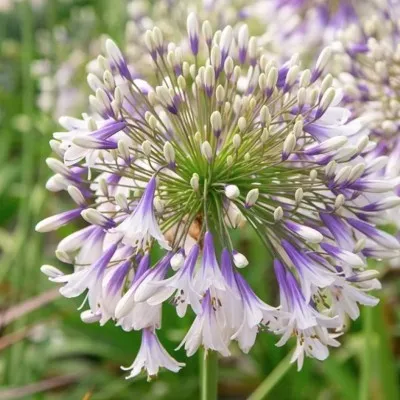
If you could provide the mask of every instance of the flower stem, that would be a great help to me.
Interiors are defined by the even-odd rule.
[[[373,351],[372,346],[373,324],[373,309],[369,307],[365,307],[363,311],[363,332],[365,343],[363,347],[362,357],[361,364],[360,383],[360,387],[359,400],[368,400],[370,397],[370,384],[372,373],[372,359],[371,361]]]
[[[266,399],[266,397],[269,393],[276,385],[289,370],[293,364],[289,362],[292,356],[292,351],[286,357],[282,359],[278,365],[275,368],[265,379],[249,397],[248,400],[261,400]]]
[[[217,352],[212,351],[208,350],[203,350],[200,354],[200,375],[201,383],[200,381],[201,391],[201,400],[217,400],[218,369],[218,357]]]

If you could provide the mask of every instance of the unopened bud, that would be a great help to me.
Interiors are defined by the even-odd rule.
[[[122,210],[126,211],[129,209],[128,202],[126,197],[123,193],[119,193],[115,195],[115,199],[116,203],[119,207]]]
[[[232,253],[233,257],[233,261],[236,267],[238,268],[242,268],[246,267],[249,263],[247,259],[243,254],[236,251],[233,251]]]
[[[247,123],[246,118],[242,117],[240,117],[238,121],[238,125],[240,132],[242,132],[246,129],[247,125]]]
[[[69,194],[75,203],[81,206],[85,206],[86,205],[86,201],[85,198],[82,193],[76,186],[70,185],[69,185],[67,189]]]
[[[305,69],[300,76],[299,82],[299,86],[302,88],[309,86],[311,78],[311,72],[309,69]]]
[[[270,133],[269,135],[269,133],[268,129],[265,128],[262,133],[260,137],[261,142],[264,144],[268,141]]]
[[[210,162],[211,161],[213,156],[212,149],[212,148],[209,142],[208,141],[204,141],[201,145],[201,152],[204,157]]]
[[[220,104],[224,101],[225,95],[225,90],[223,86],[219,84],[216,90],[216,98],[218,103]]]
[[[142,149],[144,154],[148,157],[150,156],[151,152],[151,143],[147,140],[145,140],[142,144]]]
[[[298,188],[295,193],[295,198],[296,204],[300,204],[304,196],[304,193],[302,188]]]
[[[338,209],[343,206],[345,202],[345,198],[343,194],[340,194],[336,197],[335,202],[335,206],[334,204],[335,209]]]
[[[315,69],[316,69],[317,72],[322,72],[327,65],[331,57],[332,53],[332,52],[331,48],[327,47],[323,49],[320,55],[317,60]]]
[[[318,175],[317,170],[313,169],[310,172],[309,177],[310,175],[310,180],[313,181],[315,181]]]
[[[283,210],[281,206],[278,206],[274,211],[274,219],[277,223],[279,221],[283,218],[284,212],[283,214]]]
[[[220,136],[222,129],[222,119],[221,115],[219,111],[215,111],[211,114],[210,121],[211,125],[215,136],[218,137]]]
[[[192,176],[192,178],[190,180],[190,184],[194,191],[198,191],[199,189],[199,175],[196,173],[195,172]]]
[[[236,150],[237,149],[240,147],[241,143],[241,138],[239,134],[235,134],[233,137],[232,142],[233,142],[233,146]]]
[[[301,120],[297,120],[293,128],[293,133],[297,139],[298,138],[303,135],[303,121]]]
[[[174,148],[171,143],[167,141],[168,142],[165,142],[163,149],[164,157],[167,162],[169,165],[173,165],[175,162],[175,152]]]
[[[294,134],[293,133],[289,133],[286,138],[283,145],[282,155],[282,159],[285,160],[286,160],[295,148],[296,146],[296,138]]]
[[[247,193],[245,205],[247,209],[253,206],[257,202],[259,195],[259,189],[256,188],[251,190]]]
[[[240,196],[240,192],[239,188],[235,185],[227,185],[225,188],[225,196],[230,199],[232,200],[237,198]]]
[[[107,183],[105,179],[104,178],[100,178],[99,181],[99,187],[100,191],[105,197],[109,197],[109,192]]]
[[[267,127],[270,125],[271,119],[271,115],[267,106],[265,105],[264,104],[261,108],[260,113],[260,119],[262,124]]]
[[[129,148],[125,141],[121,140],[119,140],[118,143],[118,150],[121,156],[126,162],[128,161],[130,157]]]

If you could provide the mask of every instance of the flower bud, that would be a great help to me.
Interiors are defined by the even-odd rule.
[[[280,221],[283,217],[284,213],[282,208],[283,207],[279,206],[274,210],[274,219],[276,222]]]
[[[128,163],[128,162],[130,158],[129,146],[127,145],[125,141],[121,140],[119,140],[118,143],[118,151],[123,160]]]
[[[287,160],[289,156],[295,148],[296,146],[296,138],[294,134],[293,133],[289,133],[286,138],[283,145],[282,155],[282,159],[285,160]]]
[[[192,176],[192,178],[190,180],[190,184],[194,191],[198,191],[199,189],[199,175],[196,173],[195,172]]]
[[[343,194],[340,194],[336,197],[335,202],[335,206],[334,204],[335,209],[338,209],[343,206],[345,202],[345,198]]]
[[[218,103],[220,104],[224,101],[225,95],[225,90],[223,86],[219,84],[216,90],[216,98]]]
[[[237,198],[240,196],[240,192],[239,188],[235,185],[227,185],[225,188],[225,196],[230,199],[232,200]]]
[[[215,111],[211,114],[210,121],[213,131],[214,135],[217,137],[219,137],[221,133],[222,129],[222,119],[221,115],[219,111]]]
[[[150,156],[151,152],[151,143],[147,140],[145,140],[142,144],[142,150],[144,154],[148,157]]]
[[[246,129],[247,125],[247,123],[246,118],[242,117],[240,117],[238,121],[238,125],[240,132],[242,132]]]
[[[90,208],[89,209],[83,210],[81,213],[82,218],[86,220],[88,223],[100,226],[104,226],[108,222],[108,218],[106,217],[96,209]]]
[[[247,259],[243,254],[238,252],[234,250],[233,253],[232,251],[234,265],[238,268],[242,268],[246,267],[249,263]]]
[[[302,188],[298,188],[295,193],[295,198],[296,204],[300,204],[304,196],[304,193]]]
[[[210,22],[207,20],[203,22],[202,27],[202,33],[205,40],[209,47],[212,41],[213,32],[212,29]]]
[[[122,193],[118,193],[115,195],[115,199],[116,203],[120,209],[126,211],[129,209],[128,202],[126,196]]]
[[[300,76],[299,83],[300,88],[304,88],[308,86],[309,86],[311,78],[311,71],[308,69],[307,69],[303,71]]]
[[[74,201],[76,203],[81,206],[85,206],[86,205],[86,201],[85,198],[82,193],[76,186],[70,185],[69,185],[67,189],[68,192],[71,197]]]
[[[245,205],[247,209],[251,207],[257,202],[259,195],[259,189],[257,188],[251,190],[247,193]]]
[[[204,141],[201,145],[201,152],[204,157],[210,162],[212,159],[213,155],[212,148],[209,142],[208,141]]]
[[[170,166],[174,164],[175,162],[175,152],[174,148],[171,143],[167,141],[164,145],[163,148],[164,157],[167,162]]]
[[[240,147],[241,143],[241,138],[239,134],[235,134],[233,137],[232,141],[233,145],[234,148],[237,149]]]

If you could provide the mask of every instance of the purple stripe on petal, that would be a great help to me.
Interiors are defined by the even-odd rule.
[[[80,216],[83,208],[78,208],[76,209],[70,210],[53,216],[45,219],[39,222],[35,227],[36,231],[41,232],[47,232],[55,230],[67,224]]]
[[[182,274],[187,273],[191,276],[193,275],[194,268],[199,254],[200,248],[198,244],[194,244],[189,253],[180,272],[177,272]]]
[[[124,121],[113,121],[104,125],[104,126],[97,130],[93,132],[91,132],[90,136],[92,136],[96,138],[97,139],[102,139],[104,140],[109,138],[115,134],[116,133],[121,131],[126,128],[126,122]]]
[[[122,287],[126,277],[132,265],[132,261],[128,260],[119,265],[111,278],[108,284],[107,289],[112,296],[116,294]]]
[[[393,249],[396,249],[400,248],[400,244],[395,237],[383,231],[377,229],[373,226],[363,221],[358,220],[353,218],[347,218],[347,222],[356,229],[364,234],[373,240],[385,247]]]
[[[191,50],[194,56],[195,54],[195,57],[198,53],[199,49],[199,38],[196,36],[192,36],[189,38],[190,42]]]
[[[145,253],[145,254],[141,259],[138,266],[133,279],[131,283],[131,287],[133,284],[137,283],[143,278],[145,273],[149,270],[150,264],[150,255],[149,253]]]
[[[108,264],[116,251],[118,247],[118,244],[114,244],[109,247],[99,259],[94,263],[92,267],[96,272],[97,280],[101,277],[105,270]]]
[[[221,258],[221,270],[222,274],[226,280],[229,285],[232,286],[233,282],[234,282],[235,278],[232,265],[232,260],[231,255],[228,249],[224,248],[222,251]]]

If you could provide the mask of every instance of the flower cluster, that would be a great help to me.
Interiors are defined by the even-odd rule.
[[[359,304],[373,306],[379,301],[367,292],[380,287],[376,271],[366,270],[366,256],[380,258],[398,256],[400,247],[396,239],[375,227],[396,201],[370,201],[371,195],[392,192],[393,181],[372,178],[383,166],[364,157],[373,147],[357,119],[347,123],[351,113],[339,105],[342,95],[332,87],[332,76],[323,74],[332,52],[325,48],[312,69],[301,69],[297,56],[280,66],[267,57],[243,24],[235,33],[230,25],[214,33],[209,22],[200,23],[193,13],[187,19],[187,37],[178,44],[165,42],[162,31],[155,27],[143,36],[153,68],[139,79],[134,77],[124,55],[111,39],[106,42],[106,56],[98,56],[97,75],[90,74],[88,81],[94,93],[89,98],[93,113],[80,119],[64,117],[60,121],[66,132],[56,132],[50,144],[57,158],[49,158],[46,163],[55,172],[46,185],[50,191],[67,191],[76,204],[75,208],[41,221],[35,228],[41,232],[51,231],[82,217],[89,225],[66,237],[57,246],[56,255],[60,261],[73,265],[73,270],[66,274],[46,264],[41,270],[53,281],[62,284],[60,291],[66,298],[84,294],[88,309],[81,314],[83,322],[114,322],[126,331],[140,330],[143,338],[138,357],[129,368],[131,377],[145,369],[150,377],[156,375],[161,366],[177,372],[183,365],[170,357],[157,339],[157,330],[161,328],[162,305],[170,298],[179,318],[192,311],[196,318],[181,344],[190,357],[200,346],[228,357],[233,340],[245,353],[251,349],[259,332],[268,331],[281,337],[277,345],[284,345],[292,335],[298,342],[293,358],[301,369],[305,355],[322,360],[328,356],[329,346],[339,346],[337,338],[343,331],[347,318],[356,319],[359,315]],[[269,306],[255,294],[240,269],[250,264],[245,255],[237,251],[231,238],[233,229],[253,228],[274,259],[274,270],[280,295],[280,305]],[[164,251],[162,258],[155,262],[152,250],[157,243]]]
[[[400,168],[398,164],[398,158],[400,154],[400,139],[398,132],[400,125],[400,105],[398,76],[400,71],[400,52],[398,41],[400,25],[398,21],[399,10],[393,7],[387,8],[383,7],[377,11],[375,15],[366,19],[361,23],[352,25],[341,33],[341,42],[335,46],[337,51],[338,79],[345,92],[344,100],[354,117],[360,117],[364,125],[370,129],[371,137],[379,143],[369,156],[371,159],[380,160],[384,166],[380,172],[390,178],[398,178],[400,174]],[[399,186],[396,194],[400,193]]]
[[[248,4],[241,8],[239,15],[246,20],[256,20],[259,24],[260,44],[264,45],[275,57],[285,61],[295,52],[299,53],[307,65],[314,60],[316,54],[335,39],[338,31],[346,27],[355,20],[360,8],[366,13],[372,1],[366,0],[361,7],[357,7],[357,2],[352,0],[325,1],[317,0],[257,0]]]

